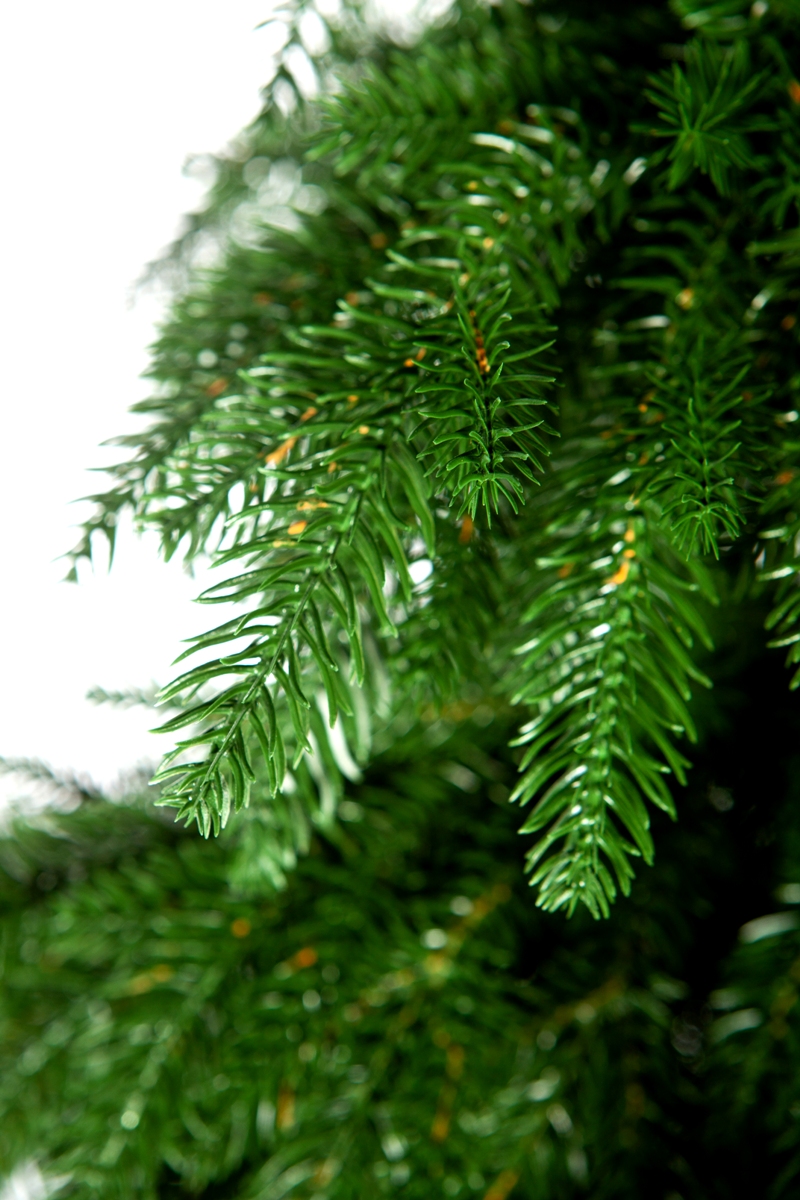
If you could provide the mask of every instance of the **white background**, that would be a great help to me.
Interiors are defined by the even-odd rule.
[[[93,0],[10,3],[3,18],[0,111],[4,181],[0,195],[3,241],[0,305],[0,521],[0,756],[35,756],[109,784],[124,768],[158,759],[163,740],[147,733],[153,714],[90,705],[84,695],[93,684],[112,690],[166,681],[182,638],[202,629],[209,613],[191,604],[202,582],[188,578],[179,563],[162,564],[155,539],[138,540],[125,528],[112,572],[85,572],[79,585],[63,584],[66,563],[55,561],[76,543],[76,523],[87,508],[72,503],[102,482],[86,469],[110,461],[100,442],[132,428],[127,407],[148,392],[141,379],[160,304],[153,294],[131,301],[132,286],[144,268],[179,231],[181,214],[198,205],[204,188],[181,173],[188,155],[218,150],[258,113],[260,89],[272,74],[271,32],[254,28],[269,15],[272,0],[140,0],[132,6]]]

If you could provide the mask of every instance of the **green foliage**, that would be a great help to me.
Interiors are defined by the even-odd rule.
[[[741,385],[751,365],[746,356],[742,369],[736,371],[736,349],[724,343],[717,347],[718,370],[710,353],[693,354],[691,344],[681,343],[674,346],[670,356],[673,373],[651,378],[655,386],[650,395],[664,421],[659,432],[669,439],[663,455],[663,466],[649,482],[648,491],[660,498],[663,518],[668,524],[677,547],[683,551],[696,548],[719,559],[721,539],[734,542],[745,526],[747,501],[752,499],[746,494],[737,496],[737,469],[742,472],[741,442],[735,440],[743,424],[739,411],[744,401]],[[709,375],[704,379],[695,364],[701,361]]]
[[[265,898],[228,888],[226,877],[242,845],[227,839],[211,849],[132,807],[100,805],[50,821],[44,831],[22,827],[0,849],[5,868],[3,904],[7,959],[3,1009],[2,1162],[46,1146],[49,1171],[69,1178],[72,1195],[160,1195],[169,1173],[193,1193],[238,1173],[236,1195],[379,1196],[390,1184],[422,1197],[438,1175],[467,1174],[470,1188],[524,1186],[532,1196],[582,1184],[589,1169],[581,1129],[594,1127],[602,1091],[581,1086],[585,1057],[602,1062],[602,1039],[664,1040],[668,1012],[642,982],[616,975],[593,987],[594,972],[559,987],[555,977],[533,986],[513,971],[527,922],[507,859],[511,832],[506,814],[496,807],[488,826],[473,800],[455,801],[416,737],[414,762],[389,769],[403,793],[369,782],[346,807],[349,826],[336,849],[319,843],[283,893]],[[42,879],[43,900],[24,908],[27,884]],[[467,751],[463,736],[436,754]],[[73,864],[63,878],[62,845],[69,845]],[[64,1112],[60,1122],[47,1115],[54,1095]],[[505,766],[484,755],[485,768],[502,775]],[[449,836],[441,840],[441,811],[449,812]]]
[[[797,598],[797,579],[800,524],[797,511],[798,493],[795,468],[786,464],[795,462],[800,445],[787,438],[784,448],[786,456],[778,465],[774,489],[764,507],[765,523],[772,525],[760,531],[762,549],[758,561],[762,567],[758,577],[764,582],[778,581],[777,601],[767,618],[766,627],[775,634],[769,644],[771,648],[789,647],[786,660],[787,666],[794,666],[799,660],[798,645],[800,638],[797,628],[800,611]],[[800,685],[800,675],[796,669],[789,682],[793,690]],[[777,517],[778,525],[768,521]]]
[[[486,1200],[788,1198],[800,1180],[798,989],[797,709],[762,629],[800,675],[800,461],[797,347],[800,89],[797,1],[555,6],[459,1],[412,46],[393,46],[354,3],[323,19],[328,45],[314,57],[321,95],[306,97],[289,69],[305,30],[302,1],[282,12],[289,38],[258,119],[222,157],[207,203],[156,270],[173,282],[175,298],[152,357],[153,391],[73,555],[77,565],[126,513],[159,533],[165,557],[210,558],[220,574],[200,600],[221,614],[181,655],[182,673],[160,693],[169,750],[147,801],[134,780],[124,802],[38,763],[0,763],[50,804],[0,837],[0,1172],[34,1159],[64,1197],[239,1200],[471,1197]],[[94,691],[95,701],[153,704],[152,694]],[[518,812],[526,805],[521,833],[535,905],[519,867]]]
[[[14,823],[0,841],[0,924],[3,982],[0,998],[0,1168],[4,1173],[33,1156],[63,1197],[256,1197],[509,1196],[542,1200],[583,1195],[648,1197],[670,1189],[684,1196],[791,1195],[796,1185],[797,1022],[796,799],[781,777],[799,718],[771,674],[728,666],[748,634],[733,631],[717,661],[730,701],[712,722],[725,732],[704,746],[678,825],[661,818],[659,860],[600,926],[585,911],[558,925],[532,907],[518,869],[514,813],[503,801],[516,770],[506,751],[508,719],[487,719],[485,697],[462,702],[460,713],[399,732],[338,805],[340,822],[317,834],[282,888],[272,887],[262,865],[261,808],[254,805],[209,844],[133,792],[122,802],[69,794],[69,809]],[[769,898],[773,854],[765,845],[770,830],[780,832],[779,895]],[[721,768],[735,779],[734,795],[707,786]]]
[[[245,1200],[467,1197],[490,1200],[789,1198],[800,1181],[797,708],[774,648],[784,649],[800,683],[800,418],[798,1],[541,6],[459,0],[411,46],[392,45],[353,2],[321,20],[328,43],[312,60],[322,87],[308,98],[290,72],[306,25],[302,0],[281,12],[289,38],[258,119],[219,159],[207,204],[155,271],[172,282],[175,297],[152,356],[153,391],[73,554],[75,568],[125,515],[158,532],[165,557],[211,558],[219,578],[199,599],[220,614],[181,654],[181,674],[159,693],[169,750],[148,801],[138,779],[113,803],[91,784],[32,761],[0,764],[27,784],[38,805],[0,836],[0,1173],[34,1160],[65,1199]],[[151,693],[96,690],[95,701],[153,705]]]
[[[547,831],[527,855],[533,883],[539,885],[539,904],[550,911],[564,906],[570,914],[580,900],[596,915],[606,915],[617,891],[606,858],[626,895],[633,875],[629,857],[641,855],[649,863],[654,853],[644,798],[674,817],[674,802],[663,776],[671,772],[683,783],[688,762],[674,749],[669,734],[686,733],[695,741],[694,723],[687,707],[690,680],[711,686],[689,655],[695,638],[709,646],[709,638],[694,598],[708,583],[702,574],[683,579],[650,508],[628,498],[624,486],[631,473],[624,468],[608,476],[606,455],[582,444],[572,449],[585,463],[581,475],[573,474],[570,483],[582,500],[578,510],[572,494],[559,490],[551,497],[547,525],[530,578],[531,601],[522,618],[528,639],[516,652],[520,657],[516,703],[525,703],[536,715],[523,726],[516,744],[525,746],[520,780],[512,798],[525,803],[540,796],[521,832]],[[617,823],[633,838],[627,841]]]
[[[288,118],[285,70],[266,93],[264,113],[219,168],[207,207],[171,259],[185,270],[154,358],[155,397],[140,406],[151,426],[132,438],[76,554],[87,554],[96,531],[110,537],[123,510],[160,532],[165,554],[211,555],[225,574],[201,599],[238,606],[189,645],[194,664],[163,692],[166,731],[182,737],[159,771],[163,802],[209,835],[251,804],[258,809],[273,878],[283,878],[315,829],[331,829],[344,775],[354,776],[391,734],[392,723],[456,703],[465,681],[521,708],[519,800],[536,802],[526,827],[540,836],[529,857],[541,905],[606,913],[618,887],[628,891],[635,856],[651,862],[650,806],[673,812],[668,775],[683,781],[688,764],[676,741],[693,735],[708,646],[704,612],[718,590],[729,606],[778,579],[778,640],[795,646],[794,528],[798,513],[775,481],[795,468],[790,429],[798,380],[794,363],[799,85],[792,80],[795,5],[624,5],[612,17],[571,0],[551,16],[509,0],[490,9],[463,1],[409,49],[394,47],[346,8],[318,64],[339,86],[313,101],[296,92]],[[192,268],[192,246],[213,233],[220,247],[214,269]],[[765,512],[776,533],[759,560]],[[301,7],[291,14],[291,45],[302,29]],[[742,561],[758,560],[761,583]]]
[[[653,129],[655,135],[673,141],[667,155],[672,164],[667,181],[668,188],[673,191],[684,184],[696,168],[709,176],[721,196],[730,194],[730,171],[757,167],[746,134],[769,127],[752,119],[742,120],[742,114],[755,100],[764,83],[764,76],[753,74],[747,42],[741,39],[730,48],[720,48],[709,42],[697,41],[686,47],[686,71],[674,65],[671,79],[655,78],[648,96],[659,111],[664,127]]]
[[[584,921],[570,957],[548,944],[546,926],[532,920],[517,873],[511,813],[486,799],[484,788],[508,777],[510,764],[493,756],[504,730],[481,734],[471,721],[444,742],[432,729],[415,731],[341,807],[347,819],[334,844],[319,840],[281,893],[264,893],[240,886],[247,822],[209,847],[143,809],[136,796],[121,806],[93,799],[68,816],[50,815],[42,828],[21,824],[0,845],[4,982],[0,1018],[2,1062],[0,1162],[5,1168],[32,1153],[77,1196],[167,1195],[170,1178],[195,1195],[216,1181],[232,1195],[375,1196],[399,1188],[408,1196],[502,1189],[531,1197],[580,1194],[588,1181],[607,1178],[634,1190],[651,1157],[673,1154],[674,1123],[663,1109],[677,1080],[668,1001],[681,998],[682,986],[668,980],[678,929],[645,961],[624,929],[607,928],[603,948]],[[465,794],[441,778],[461,760],[477,768]],[[639,1149],[633,1130],[651,1106]],[[533,948],[538,964],[532,980],[524,963]]]

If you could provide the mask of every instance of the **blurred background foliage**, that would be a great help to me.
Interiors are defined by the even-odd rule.
[[[316,833],[282,890],[260,869],[259,809],[210,843],[176,825],[138,789],[114,801],[61,786],[58,800],[35,818],[19,819],[0,842],[3,954],[0,1160],[8,1167],[35,1158],[67,1196],[481,1196],[738,1196],[743,1189],[790,1196],[797,1178],[796,1126],[800,1115],[796,1005],[800,973],[800,849],[796,837],[798,704],[782,688],[780,666],[758,653],[759,612],[748,611],[745,626],[718,629],[715,694],[678,824],[658,822],[659,856],[605,923],[579,913],[569,921],[536,911],[518,866],[519,840],[507,798],[515,767],[507,754],[508,715],[472,692],[455,711],[400,733],[339,802],[337,827]]]
[[[2,839],[1,1156],[6,1168],[36,1158],[67,1195],[321,1196],[450,1195],[736,1196],[743,1188],[790,1196],[798,1176],[799,1044],[795,1004],[800,975],[800,846],[796,837],[798,702],[785,691],[779,663],[758,652],[760,612],[747,607],[741,625],[716,628],[715,683],[679,823],[657,820],[658,858],[600,925],[584,911],[569,920],[536,911],[520,871],[516,813],[506,804],[515,768],[507,750],[510,716],[473,691],[452,711],[398,734],[338,803],[338,826],[309,835],[308,851],[278,890],[260,861],[265,835],[257,805],[215,842],[180,828],[136,786],[115,802],[63,782],[39,817],[20,818]]]

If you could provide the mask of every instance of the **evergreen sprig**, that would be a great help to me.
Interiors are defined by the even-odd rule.
[[[532,595],[521,622],[528,639],[518,649],[516,703],[523,703],[534,712],[515,743],[526,748],[520,763],[521,778],[511,798],[524,803],[539,799],[521,832],[546,831],[527,856],[533,883],[539,885],[538,903],[549,911],[585,903],[595,915],[606,914],[617,892],[609,864],[626,895],[633,872],[628,858],[641,855],[649,863],[653,850],[645,799],[675,817],[675,805],[664,777],[670,771],[683,783],[688,763],[671,743],[676,733],[696,736],[688,707],[690,681],[711,685],[690,657],[695,637],[709,646],[709,637],[695,603],[701,587],[712,600],[704,575],[683,576],[660,533],[657,515],[624,487],[631,474],[625,467],[608,477],[597,450],[582,444],[571,449],[586,465],[570,479],[576,495],[556,490],[529,584]]]
[[[737,456],[742,444],[737,439],[742,423],[738,410],[745,403],[742,384],[750,366],[748,362],[738,371],[730,369],[735,350],[722,346],[719,358],[727,359],[724,372],[711,373],[715,364],[709,353],[677,343],[673,347],[674,373],[650,378],[654,386],[647,398],[659,414],[659,437],[668,441],[660,455],[645,447],[640,458],[662,463],[661,470],[650,468],[653,476],[648,483],[649,493],[660,497],[663,520],[679,548],[719,556],[720,537],[735,542],[745,522],[745,509],[749,496],[737,494],[737,466],[741,479],[742,465]]]
[[[553,377],[531,372],[528,361],[549,348],[550,342],[512,353],[500,333],[505,324],[519,344],[536,327],[514,319],[504,265],[483,262],[495,243],[472,233],[478,254],[461,235],[458,259],[391,253],[387,283],[369,280],[371,305],[341,303],[339,327],[303,326],[290,337],[298,349],[262,356],[262,365],[241,376],[250,394],[243,399],[222,399],[206,416],[204,432],[185,448],[178,472],[205,506],[217,491],[217,513],[234,480],[248,483],[244,506],[232,519],[234,542],[217,559],[257,562],[259,568],[208,590],[205,600],[245,602],[258,595],[258,608],[198,639],[189,654],[256,633],[246,648],[192,669],[163,692],[164,703],[181,696],[183,710],[161,728],[168,733],[201,722],[201,728],[169,755],[157,778],[174,780],[161,797],[208,833],[247,803],[253,774],[244,737],[249,727],[257,736],[269,767],[271,792],[280,791],[287,759],[269,683],[274,681],[288,701],[298,754],[310,750],[301,657],[308,650],[325,689],[330,723],[335,724],[340,706],[351,713],[347,694],[334,684],[338,667],[326,644],[341,629],[350,639],[356,681],[364,682],[356,597],[344,562],[355,567],[382,633],[395,631],[383,597],[385,555],[390,557],[406,600],[411,600],[411,582],[399,528],[393,490],[419,524],[430,554],[436,542],[427,482],[405,444],[407,436],[459,517],[466,511],[473,522],[480,502],[490,515],[503,499],[517,509],[524,495],[520,479],[531,478],[546,447],[538,430],[553,433],[535,410],[547,402],[536,392]],[[200,704],[186,706],[186,697],[230,673],[241,679]],[[447,229],[411,239],[418,249],[452,233]],[[185,761],[187,751],[209,746],[208,759]],[[269,430],[271,448],[257,450],[258,438]],[[317,606],[317,587],[324,592],[324,617]]]
[[[674,65],[671,78],[655,78],[647,95],[659,110],[662,126],[651,131],[655,136],[672,140],[671,148],[653,156],[654,164],[666,157],[672,163],[666,184],[671,191],[681,187],[696,168],[708,175],[719,193],[724,196],[730,193],[730,172],[757,166],[747,134],[770,127],[763,119],[744,116],[766,82],[763,74],[753,72],[748,43],[743,39],[728,47],[719,47],[707,40],[695,40],[686,48],[686,70]]]
[[[666,874],[665,923],[672,935],[656,953],[642,954],[641,912],[628,930],[573,925],[574,953],[568,961],[549,945],[541,917],[532,922],[518,878],[512,812],[493,803],[486,816],[484,790],[508,774],[502,755],[505,728],[482,730],[468,718],[433,749],[426,727],[413,729],[345,800],[344,836],[320,840],[281,893],[246,885],[250,816],[210,846],[162,820],[134,794],[120,805],[97,799],[41,828],[20,821],[0,842],[4,985],[0,1007],[0,1169],[6,1170],[35,1153],[48,1178],[74,1197],[160,1197],[174,1188],[201,1194],[212,1187],[249,1200],[269,1196],[311,1197],[322,1187],[335,1200],[382,1196],[388,1186],[422,1200],[439,1181],[467,1194],[574,1195],[609,1174],[633,1190],[657,1161],[667,1167],[685,1135],[671,1110],[680,1067],[668,1041],[682,986],[668,978],[677,945],[686,941]],[[473,793],[460,792],[439,773],[443,759],[473,762],[479,782]],[[652,1107],[652,1121],[630,1105],[631,1093]],[[524,963],[533,950],[539,965],[533,982]],[[658,943],[662,929],[648,918],[648,933]]]

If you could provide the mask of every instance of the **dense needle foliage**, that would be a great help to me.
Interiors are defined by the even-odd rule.
[[[156,778],[156,811],[92,798],[39,832],[22,825],[6,844],[3,1162],[39,1155],[75,1194],[342,1198],[373,1195],[596,1196],[733,1197],[746,1178],[758,1194],[791,1194],[800,1179],[798,1045],[792,1017],[800,971],[793,910],[760,917],[776,884],[783,906],[800,902],[790,751],[798,719],[774,646],[800,662],[800,442],[796,435],[800,175],[800,3],[532,3],[460,1],[409,45],[395,45],[354,7],[288,10],[286,51],[258,120],[218,162],[208,204],[158,270],[174,273],[175,298],[152,359],[154,390],[75,552],[76,568],[125,513],[160,532],[165,555],[212,556],[220,578],[200,599],[223,606],[217,623],[190,641],[181,674],[161,692],[171,747]],[[322,82],[314,97],[295,82],[299,54]],[[23,912],[34,879],[45,895]]]

